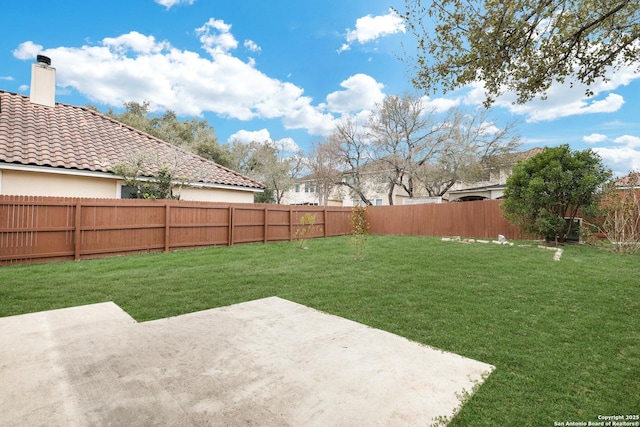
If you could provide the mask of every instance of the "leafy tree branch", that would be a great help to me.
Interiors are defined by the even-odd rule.
[[[417,56],[409,59],[415,67],[414,86],[428,91],[451,90],[479,81],[483,81],[487,92],[486,105],[493,103],[496,97],[507,91],[515,91],[518,95],[518,103],[524,103],[539,95],[544,97],[553,82],[576,81],[588,86],[597,81],[605,81],[610,73],[625,66],[637,66],[637,59],[640,54],[640,4],[634,0],[601,1],[531,0],[516,0],[505,2],[470,0],[405,0],[405,12],[397,11],[404,19],[417,40]],[[587,88],[588,96],[593,93]]]

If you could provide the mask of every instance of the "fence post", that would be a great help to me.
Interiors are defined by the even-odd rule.
[[[164,252],[168,252],[170,249],[170,205],[168,201],[166,201],[165,204],[165,231],[164,240],[165,244],[164,248]]]
[[[228,246],[232,246],[233,245],[234,233],[233,234],[234,226],[234,210],[236,209],[231,206],[229,206],[229,231],[228,242]]]
[[[269,207],[265,206],[264,211],[264,239],[263,243],[265,243],[265,245],[268,241],[268,208]]]
[[[323,210],[323,217],[324,227],[323,225],[324,231],[324,237],[326,238],[328,235],[327,229],[328,225],[327,209],[326,205]]]
[[[79,262],[81,254],[81,203],[77,201],[76,206],[75,225],[74,254],[74,259]]]
[[[292,241],[293,241],[293,206],[289,206],[289,240]]]

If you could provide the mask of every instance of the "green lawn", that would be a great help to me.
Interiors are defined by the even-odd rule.
[[[480,244],[446,243],[434,238],[370,236],[365,259],[356,262],[347,237],[311,240],[307,251],[298,249],[294,243],[246,245],[85,261],[0,268],[0,316],[108,301],[114,301],[140,322],[274,295],[407,337],[416,341],[495,365],[496,370],[456,417],[452,426],[551,426],[556,422],[598,421],[598,415],[636,414],[640,413],[640,255],[616,255],[590,247],[567,246],[560,262],[554,262],[552,250]]]

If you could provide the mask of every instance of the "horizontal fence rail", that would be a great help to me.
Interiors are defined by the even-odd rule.
[[[315,223],[305,233],[305,238],[327,237],[345,235],[351,232],[351,208],[262,204],[237,204],[158,200],[132,200],[30,197],[25,196],[0,196],[0,265],[53,261],[76,260],[127,254],[169,251],[192,248],[249,243],[263,243],[294,240],[303,227],[301,221],[306,214],[312,215]],[[500,201],[481,201],[432,205],[374,206],[366,208],[371,234],[442,236],[461,236],[483,238],[497,238],[499,233],[509,238],[523,238],[523,233],[500,216]]]

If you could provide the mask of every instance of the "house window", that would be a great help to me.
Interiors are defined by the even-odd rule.
[[[121,191],[120,198],[123,199],[133,199],[137,198],[137,192],[135,188],[131,186],[125,185],[120,186]]]
[[[375,199],[373,202],[374,205],[377,206],[382,206],[383,204],[383,203],[382,199]]]
[[[316,191],[317,184],[314,182],[307,182],[305,185],[305,193],[315,193]]]
[[[313,193],[315,193],[317,188],[317,184],[314,182],[310,183],[307,184],[309,185],[307,185],[309,189],[308,192]]]
[[[295,192],[298,193],[300,192],[300,184],[296,184],[295,187]]]

